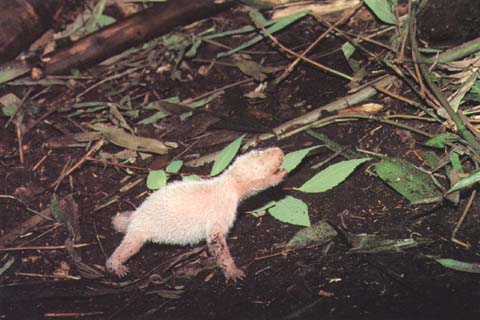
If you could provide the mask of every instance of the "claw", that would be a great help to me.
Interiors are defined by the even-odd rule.
[[[128,268],[122,264],[119,263],[110,259],[109,259],[106,264],[106,267],[109,272],[112,273],[116,274],[119,278],[125,277],[126,276],[128,272]]]
[[[235,267],[234,269],[228,270],[225,272],[225,276],[227,280],[227,281],[231,280],[236,283],[238,279],[239,280],[243,280],[245,277],[245,273],[240,269]]]

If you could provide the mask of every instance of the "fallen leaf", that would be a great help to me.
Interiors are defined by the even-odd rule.
[[[218,155],[215,159],[215,161],[210,173],[211,176],[215,176],[221,173],[230,163],[234,159],[240,148],[242,140],[246,136],[244,134],[232,142],[223,149]]]
[[[287,196],[281,200],[276,202],[274,206],[268,209],[269,214],[280,221],[296,225],[305,226],[309,226],[311,225],[308,213],[308,206],[301,200],[291,196]]]
[[[309,227],[305,228],[297,232],[288,242],[284,247],[291,248],[303,248],[312,245],[322,245],[327,243],[335,238],[338,234],[337,232],[331,225],[324,221],[321,221]]]
[[[281,168],[287,170],[285,171],[290,172],[296,168],[309,153],[311,151],[320,147],[321,146],[315,146],[307,148],[306,148],[292,152],[289,153],[285,155],[284,160],[281,166]]]
[[[311,193],[325,192],[333,188],[338,185],[342,182],[354,171],[356,167],[365,162],[371,159],[369,158],[362,158],[360,159],[355,159],[343,161],[334,164],[319,172],[306,182],[300,187],[294,189],[302,192]]]
[[[357,235],[349,235],[349,240],[352,246],[348,253],[399,253],[406,249],[414,248],[422,244],[430,242],[429,239],[422,238],[416,239],[409,238],[403,239],[386,239],[382,236],[365,234],[361,234]]]
[[[96,131],[100,132],[103,137],[112,143],[125,148],[135,151],[146,152],[150,152],[160,154],[167,154],[170,148],[175,148],[177,144],[171,143],[165,143],[161,141],[155,139],[135,136],[126,132],[122,129],[112,126],[104,124],[97,123],[89,126]]]
[[[343,109],[338,110],[336,114],[343,115],[350,115],[354,114],[365,115],[370,115],[375,114],[383,110],[384,106],[380,104],[374,103],[366,103],[366,104],[355,106],[350,107]]]
[[[472,273],[480,273],[480,263],[472,263],[464,262],[453,259],[446,259],[434,258],[438,263],[445,267],[458,271]]]
[[[436,185],[431,175],[405,160],[397,158],[388,158],[375,164],[376,173],[380,178],[396,191],[413,203],[431,203],[439,201],[442,199],[443,194]]]

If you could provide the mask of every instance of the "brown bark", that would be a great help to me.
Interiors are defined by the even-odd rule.
[[[213,0],[172,0],[165,3],[159,4],[136,14],[81,39],[70,46],[53,53],[45,59],[46,63],[44,69],[44,74],[58,74],[67,71],[72,68],[81,67],[104,60],[127,49],[170,31],[175,27],[188,24],[208,17],[228,8],[232,5],[231,1],[221,4],[215,4]]]
[[[7,61],[15,56],[25,49],[44,32],[49,28],[51,23],[53,14],[59,6],[60,1],[25,0],[0,0],[0,63]]]

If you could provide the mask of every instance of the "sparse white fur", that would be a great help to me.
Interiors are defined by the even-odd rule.
[[[112,224],[115,230],[122,233],[126,233],[127,228],[132,216],[133,212],[134,211],[124,211],[126,212],[121,212],[116,214],[112,219]]]
[[[107,269],[121,276],[125,275],[127,270],[123,263],[131,256],[137,252],[145,241],[149,241],[166,244],[191,245],[207,240],[210,251],[215,257],[228,279],[236,280],[243,277],[243,272],[236,267],[230,255],[225,241],[225,237],[235,221],[237,208],[240,202],[247,197],[281,182],[286,174],[285,170],[278,170],[283,160],[283,151],[277,147],[263,150],[255,150],[238,157],[235,161],[224,173],[217,177],[200,181],[174,182],[161,189],[154,192],[133,212],[120,213],[112,219],[115,229],[126,234],[121,244],[107,261]]]

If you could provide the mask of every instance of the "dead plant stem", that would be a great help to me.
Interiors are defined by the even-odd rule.
[[[432,81],[427,67],[423,62],[423,60],[418,48],[416,40],[416,15],[417,3],[416,1],[412,1],[409,23],[409,28],[410,40],[413,54],[416,58],[416,61],[420,62],[418,65],[422,75],[427,85],[438,101],[446,111],[457,127],[458,130],[468,143],[477,159],[475,160],[480,160],[480,144],[472,133],[468,129],[458,114],[452,108],[449,103],[440,90]]]
[[[394,121],[381,117],[372,116],[366,115],[354,115],[350,114],[348,115],[336,115],[324,118],[316,121],[308,125],[298,128],[292,130],[279,136],[279,139],[284,139],[299,133],[307,129],[312,128],[318,128],[323,127],[329,125],[333,123],[353,121],[362,120],[375,121],[398,127],[411,131],[429,138],[434,136],[424,131],[407,125],[399,122]]]
[[[25,207],[27,211],[36,215],[37,215],[46,220],[52,221],[55,220],[51,218],[46,216],[39,212],[27,206],[27,204],[25,203],[20,199],[10,195],[0,195],[0,198],[6,198],[15,200],[19,202]]]
[[[256,26],[260,28],[266,36],[270,38],[274,44],[275,44],[280,48],[286,52],[317,67],[322,70],[338,76],[347,80],[351,81],[353,78],[350,76],[334,69],[328,67],[301,55],[288,48],[282,44],[263,26],[256,18],[252,17]]]
[[[477,193],[477,190],[474,189],[470,195],[469,199],[465,207],[461,216],[457,222],[456,226],[452,232],[451,239],[452,242],[459,244],[465,247],[469,248],[472,246],[461,241],[456,238],[457,233],[462,225],[467,215],[470,210]]]
[[[59,245],[57,246],[30,246],[20,247],[4,248],[0,248],[0,252],[20,251],[27,250],[53,250],[66,249],[66,245]],[[92,245],[92,243],[85,243],[83,244],[76,244],[72,246],[75,248],[81,248]]]
[[[295,67],[316,45],[330,33],[333,29],[349,20],[352,16],[364,3],[360,3],[355,9],[351,11],[347,11],[348,14],[344,14],[344,16],[337,20],[334,25],[332,25],[324,32],[301,53],[284,71],[275,81],[275,84],[279,84],[281,82],[293,71]]]

